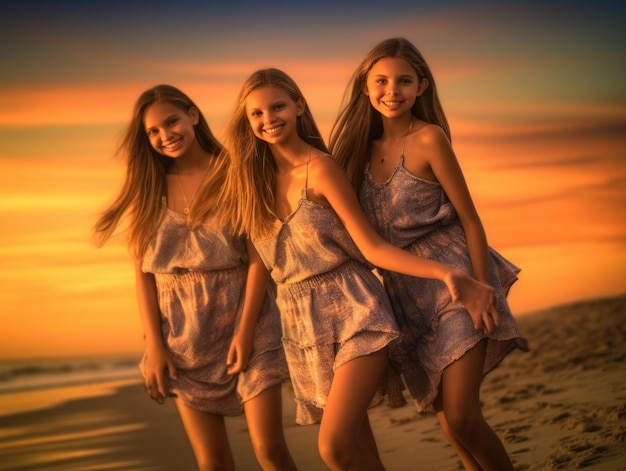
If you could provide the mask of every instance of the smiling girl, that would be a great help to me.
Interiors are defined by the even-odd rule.
[[[244,410],[257,459],[264,470],[294,470],[295,466],[287,449],[282,427],[281,383],[288,379],[278,315],[273,299],[268,293],[267,273],[256,253],[242,236],[233,237],[216,219],[212,208],[225,178],[225,163],[220,156],[221,146],[213,136],[200,110],[182,91],[167,85],[159,85],[144,92],[139,98],[121,148],[128,162],[126,180],[118,197],[96,224],[95,230],[101,245],[109,239],[125,215],[129,216],[129,247],[134,254],[138,302],[146,343],[146,350],[141,366],[147,392],[157,403],[173,396],[200,470],[233,470],[235,465],[225,428],[224,417],[238,415]],[[210,207],[198,208],[196,193],[202,183],[204,201]]]
[[[399,369],[419,410],[434,408],[446,437],[456,451],[467,470],[512,470],[513,466],[501,442],[482,416],[479,397],[479,390],[483,375],[493,369],[512,349],[528,350],[527,345],[507,305],[506,295],[520,270],[488,247],[485,232],[450,143],[449,127],[438,97],[432,73],[419,51],[405,38],[393,38],[382,42],[372,49],[353,75],[342,111],[332,131],[330,147],[358,194],[363,208],[369,220],[384,239],[414,254],[454,266],[495,289],[499,323],[493,322],[491,318],[477,315],[457,301],[443,285],[432,280],[411,277],[386,269],[381,274],[404,340],[392,354],[395,366]]]
[[[344,173],[328,152],[304,98],[294,81],[279,69],[263,69],[251,75],[241,89],[234,114],[229,124],[225,146],[231,161],[221,207],[222,219],[241,234],[248,234],[277,286],[277,302],[281,315],[284,345],[297,403],[297,422],[303,424],[320,423],[318,446],[321,457],[331,470],[383,470],[367,418],[367,407],[379,401],[388,362],[388,347],[398,340],[398,330],[384,289],[371,270],[370,263],[411,275],[437,279],[479,316],[491,316],[495,310],[492,304],[493,289],[446,265],[425,260],[385,242],[369,224]]]

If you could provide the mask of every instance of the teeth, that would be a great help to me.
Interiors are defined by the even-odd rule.
[[[280,127],[277,127],[273,128],[264,130],[265,133],[269,134],[273,134],[277,132],[282,128]]]
[[[180,141],[180,139],[176,141],[165,146],[163,147],[168,150],[176,146]]]

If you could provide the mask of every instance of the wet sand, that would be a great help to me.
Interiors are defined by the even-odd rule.
[[[519,317],[518,321],[532,348],[529,354],[515,351],[485,379],[482,390],[483,411],[488,421],[502,439],[518,470],[559,470],[626,471],[626,295],[563,306]],[[116,384],[71,388],[17,395],[0,396],[0,411],[15,411],[0,418],[0,470],[23,471],[129,471],[194,471],[195,463],[174,405],[171,401],[161,406],[150,400],[139,382],[121,382]],[[451,471],[463,468],[444,439],[433,414],[419,414],[411,405],[394,410],[384,405],[371,410],[370,415],[383,461],[389,471]],[[289,446],[301,471],[315,471],[325,469],[317,454],[316,445],[317,426],[298,426],[294,424],[294,408],[289,385],[284,385],[284,423]],[[226,421],[239,470],[259,470],[252,452],[244,418],[238,417]]]

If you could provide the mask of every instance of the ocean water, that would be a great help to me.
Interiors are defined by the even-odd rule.
[[[0,401],[3,394],[62,387],[141,378],[138,366],[140,355],[129,355],[127,356],[112,356],[65,358],[34,359],[0,360]]]
[[[138,366],[140,355],[132,355],[120,356],[111,356],[64,358],[32,359],[0,360],[0,417],[17,413],[37,410],[78,398],[110,394],[120,385],[142,381]]]

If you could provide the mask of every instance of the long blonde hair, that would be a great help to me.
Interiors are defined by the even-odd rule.
[[[274,181],[276,169],[275,161],[268,144],[256,137],[247,117],[245,105],[246,99],[250,93],[259,88],[267,86],[275,87],[285,91],[295,103],[301,98],[305,105],[304,113],[297,118],[296,128],[300,138],[323,152],[329,153],[307,104],[298,86],[286,73],[274,68],[257,70],[245,81],[238,96],[234,113],[228,125],[224,144],[230,163],[220,205],[221,222],[230,226],[234,233],[240,235],[247,234],[253,238],[259,237],[266,233],[275,219],[274,208]]]
[[[166,174],[174,159],[159,154],[152,148],[145,130],[143,121],[145,110],[150,106],[158,102],[168,102],[187,112],[193,108],[198,111],[199,119],[198,124],[194,126],[195,136],[203,150],[214,156],[221,152],[222,146],[213,135],[202,113],[192,100],[180,90],[170,85],[157,85],[143,92],[135,103],[133,116],[116,154],[124,157],[127,163],[126,175],[122,188],[113,203],[101,215],[94,227],[97,246],[102,246],[110,238],[126,216],[130,216],[128,231],[128,246],[137,258],[143,257],[147,247],[157,228],[162,214],[162,197],[167,194],[167,185]],[[216,177],[212,171],[212,178],[219,178],[219,171]]]
[[[379,113],[372,107],[368,97],[363,91],[367,85],[367,76],[374,65],[383,58],[394,57],[405,59],[414,69],[419,79],[427,79],[429,83],[428,87],[416,100],[411,110],[412,115],[419,119],[440,126],[451,141],[449,125],[438,96],[434,78],[430,69],[423,56],[411,42],[404,38],[390,38],[379,43],[369,52],[353,74],[346,90],[338,118],[332,128],[329,143],[331,152],[344,170],[358,194],[362,182],[364,170],[372,149],[372,141],[380,137],[383,132],[382,119]]]

